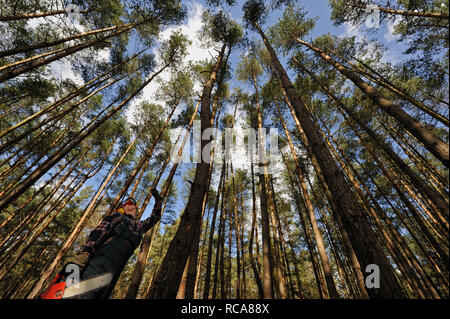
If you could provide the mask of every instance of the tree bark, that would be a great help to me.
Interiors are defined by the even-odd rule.
[[[153,229],[143,237],[141,248],[135,268],[125,299],[135,299],[137,295],[142,279],[144,272],[150,247],[151,240],[153,235]],[[174,163],[162,189],[161,190],[161,197],[167,199],[169,190],[178,166],[180,157],[182,156],[184,146],[189,135],[188,133],[184,137]],[[169,158],[168,158],[156,179],[154,180],[150,189],[156,187],[168,162]],[[197,111],[200,104],[199,100],[188,125],[187,130],[189,132],[196,116]],[[151,193],[150,190],[140,210],[142,214],[151,198]],[[180,133],[174,145],[177,145],[178,141],[181,136]]]
[[[100,43],[111,38],[121,34],[132,29],[149,21],[150,20],[145,20],[138,23],[134,23],[121,30],[112,33],[106,36],[67,48],[63,49],[56,50],[53,52],[46,53],[38,56],[46,56],[50,54],[55,53],[53,56],[29,63],[21,67],[16,68],[10,71],[4,72],[4,74],[0,76],[0,83],[14,78],[22,74],[33,70],[37,68],[48,64],[87,48]],[[31,58],[26,60],[28,61],[32,59]]]
[[[324,243],[322,235],[319,229],[315,214],[313,205],[309,194],[301,165],[297,157],[294,146],[277,101],[275,100],[276,105],[281,122],[293,157],[303,196],[309,220],[312,226],[314,237],[321,261],[322,267],[325,277],[330,298],[335,299],[341,298],[337,292],[334,280],[332,275],[332,271]]]
[[[304,69],[322,87],[330,99],[338,106],[340,110],[344,110],[375,142],[394,162],[410,179],[414,185],[430,199],[440,221],[445,226],[448,232],[449,225],[448,222],[439,212],[448,212],[449,207],[447,203],[421,178],[400,158],[384,140],[384,139],[372,130],[358,118],[358,116],[343,103],[324,85],[308,70]]]
[[[419,140],[426,148],[430,152],[448,168],[449,166],[449,145],[444,142],[429,130],[423,126],[382,94],[372,86],[363,81],[359,76],[334,60],[322,50],[298,38],[295,38],[296,41],[314,51],[318,55],[355,84],[359,89],[376,103],[381,109],[394,118],[407,130]]]
[[[380,247],[375,234],[367,222],[363,213],[356,199],[347,184],[341,172],[333,160],[317,129],[311,120],[310,115],[303,101],[299,98],[286,73],[279,61],[273,49],[259,26],[255,25],[265,44],[269,52],[278,75],[288,95],[308,138],[308,142],[316,156],[337,207],[340,208],[338,212],[345,228],[348,233],[360,263],[363,269],[372,264],[378,265],[380,272],[380,288],[376,290],[372,289],[368,291],[369,295],[373,298],[403,298],[404,294],[397,280],[392,266]]]
[[[249,242],[249,257],[254,276],[258,289],[258,295],[261,300],[263,298],[264,292],[262,283],[259,271],[257,266],[258,260],[254,258],[253,251],[253,245],[255,232],[257,227],[256,206],[256,200],[255,183],[254,178],[253,159],[250,164],[251,166],[252,193],[252,225],[250,237]]]
[[[19,47],[17,48],[0,51],[0,58],[21,53],[26,53],[35,50],[54,46],[70,41],[92,35],[105,32],[114,30],[123,27],[129,26],[131,24],[125,24],[123,25],[117,25],[110,27],[83,32],[78,34],[53,41],[49,42],[43,42],[36,44],[24,47]]]
[[[263,280],[264,299],[273,299],[273,271],[271,243],[269,214],[268,211],[268,206],[266,186],[267,166],[267,162],[265,152],[264,137],[262,131],[263,126],[262,113],[259,99],[258,86],[256,77],[253,73],[253,84],[255,92],[257,116],[258,116],[258,144],[259,166],[260,203],[262,228],[263,270]]]
[[[86,129],[82,131],[66,146],[57,151],[53,156],[49,158],[27,177],[13,190],[4,196],[0,198],[0,210],[4,210],[7,206],[24,192],[42,176],[71,151],[75,147],[107,120],[119,111],[162,71],[166,66],[162,68],[162,69],[155,73],[147,80],[135,91],[128,97],[118,105],[112,109],[102,118]]]
[[[68,12],[66,9],[62,9],[58,10],[52,11],[37,12],[29,13],[25,13],[13,15],[6,15],[0,16],[0,21],[16,21],[20,20],[37,18],[57,15],[64,14]],[[86,13],[94,11],[95,10],[89,9],[91,10],[80,10],[80,13]]]
[[[328,297],[325,280],[322,274],[319,262],[315,253],[314,248],[311,232],[307,224],[303,213],[301,212],[306,211],[306,206],[303,200],[299,200],[296,189],[294,181],[291,175],[288,175],[290,186],[291,191],[294,198],[299,216],[300,223],[304,233],[311,261],[313,268],[316,283],[320,299],[328,299]],[[289,168],[285,155],[281,152],[285,166]]]
[[[107,71],[98,76],[79,87],[67,94],[63,97],[51,104],[18,123],[0,132],[0,137],[4,136],[10,132],[28,123],[32,120],[45,114],[55,109],[64,104],[88,90],[95,87],[109,79],[112,75],[114,70],[118,68],[128,62],[134,59],[144,51],[141,51],[131,57],[125,61],[121,63],[116,65]],[[105,76],[109,76],[102,80],[97,83],[98,80]],[[3,150],[3,143],[1,146]]]
[[[376,6],[376,9],[383,12],[391,14],[407,16],[420,17],[425,17],[443,19],[449,19],[449,15],[445,13],[431,12],[421,12],[411,11],[399,10],[388,8]],[[368,6],[361,5],[354,3],[348,3],[347,5],[351,7],[354,7],[362,9],[366,9],[367,7]]]
[[[444,249],[437,241],[429,231],[424,223],[423,218],[420,214],[410,202],[398,185],[391,173],[384,166],[376,155],[374,151],[364,140],[356,130],[355,132],[358,136],[377,164],[382,171],[384,175],[393,186],[402,201],[411,213],[413,217],[420,227],[421,231],[440,257],[440,259],[443,263],[448,270],[449,268],[449,255]]]
[[[152,299],[157,298],[172,299],[176,297],[176,293],[180,282],[184,266],[190,253],[193,241],[193,236],[192,231],[201,220],[201,205],[206,189],[206,184],[208,176],[210,163],[202,160],[197,166],[193,184],[187,205],[181,218],[178,230],[170,244],[166,255],[150,289],[148,297]],[[226,45],[224,44],[220,52],[216,62],[207,82],[204,86],[201,101],[201,130],[202,132],[211,126],[210,121],[210,101],[211,91],[216,79],[219,68],[224,55]],[[201,150],[204,150],[209,141],[201,139]]]
[[[443,124],[449,127],[449,120],[443,116],[439,114],[424,104],[408,94],[401,89],[397,87],[388,80],[381,75],[359,59],[352,57],[362,64],[372,72],[376,74],[378,78],[374,76],[363,70],[353,63],[343,57],[333,50],[329,48],[326,49],[331,52],[357,70],[357,72],[366,78],[382,86],[387,89],[393,93],[406,100],[417,107],[417,108],[426,113]],[[294,57],[295,61],[297,59]]]
[[[210,285],[211,268],[212,260],[212,252],[214,235],[216,219],[219,203],[220,195],[222,191],[222,199],[223,197],[223,193],[222,189],[223,189],[225,168],[225,164],[223,162],[221,172],[216,198],[210,229],[209,239],[208,243],[207,258],[205,278],[203,292],[203,299],[209,299]]]

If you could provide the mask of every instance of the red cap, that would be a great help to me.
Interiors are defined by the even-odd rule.
[[[129,197],[127,200],[122,203],[119,207],[120,208],[124,207],[126,205],[132,205],[136,206],[136,202],[134,198],[133,197]]]

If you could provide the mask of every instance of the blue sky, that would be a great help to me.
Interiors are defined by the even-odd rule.
[[[193,43],[189,49],[188,60],[201,60],[208,59],[218,54],[211,48],[202,48],[198,40],[198,33],[202,27],[201,22],[201,12],[208,8],[204,1],[195,0],[183,1],[187,11],[187,16],[183,23],[179,26],[170,27],[163,31],[160,36],[161,40],[168,38],[173,30],[180,30],[188,36]],[[349,25],[334,26],[330,19],[331,11],[327,0],[304,0],[298,3],[304,7],[307,12],[309,17],[317,17],[316,25],[307,39],[308,40],[324,34],[329,33],[339,36],[355,36],[360,39],[365,36],[365,25],[363,24],[356,28]],[[390,27],[382,24],[376,32],[371,33],[370,38],[376,38],[387,47],[386,56],[383,58],[389,62],[391,57],[393,62],[397,62],[402,50],[401,45],[396,43]],[[217,8],[214,10],[222,9],[230,14],[238,23],[242,23],[242,6],[245,1],[237,1],[236,5],[232,7],[225,6],[221,8]],[[178,171],[180,174],[175,178],[179,192],[187,190],[184,184],[186,183],[183,179],[183,172],[193,166],[188,164],[180,164]],[[145,89],[142,98],[143,99],[152,101],[154,94],[157,89],[157,85],[155,81]],[[271,11],[264,28],[265,29],[271,26],[277,22],[283,10]],[[235,70],[240,56],[243,52],[235,50],[230,58],[231,67]],[[185,203],[182,199],[183,196],[179,196],[175,210],[181,212],[184,208]],[[231,79],[230,87],[242,86],[246,86],[235,79]],[[136,100],[126,111],[133,114],[134,107],[140,100]],[[150,212],[153,205],[153,200],[148,206],[143,218],[147,217]],[[258,41],[260,38],[258,34],[250,32],[249,34],[251,38]],[[159,76],[163,79],[168,79],[168,73]],[[157,45],[153,51],[157,54]],[[285,62],[284,58],[280,56],[281,60]],[[197,86],[197,90],[202,89]]]
[[[168,39],[172,31],[176,30],[180,30],[190,38],[192,44],[188,51],[188,60],[192,61],[210,59],[218,54],[211,48],[202,48],[197,36],[202,27],[201,22],[201,14],[207,7],[204,1],[196,0],[182,1],[187,10],[187,14],[186,18],[181,25],[170,27],[162,31],[160,35],[160,40]],[[297,3],[303,6],[308,13],[308,17],[317,17],[316,25],[306,40],[309,40],[326,33],[330,33],[339,36],[350,36],[363,37],[365,28],[364,24],[357,28],[348,25],[334,26],[330,19],[331,13],[327,0],[304,0]],[[377,38],[382,43],[386,45],[387,50],[384,61],[398,62],[402,57],[401,53],[403,48],[401,44],[396,43],[392,31],[392,24],[388,25],[383,24],[377,31],[371,34],[371,38]],[[133,113],[136,105],[142,100],[154,101],[154,93],[158,88],[155,80],[149,86],[144,89],[142,97],[130,103],[126,111],[129,116]],[[61,78],[68,77],[72,78],[76,77],[69,65],[55,64],[52,65],[54,75]],[[238,23],[242,23],[242,6],[246,0],[240,0],[235,6],[231,7],[224,6],[222,9],[230,14]],[[181,174],[175,178],[177,182],[179,192],[186,190],[183,178],[183,173],[190,165],[183,164],[178,168]],[[282,10],[271,11],[266,23],[263,27],[265,29],[276,23],[282,13]],[[235,70],[240,56],[244,52],[235,50],[230,58],[231,67]],[[87,182],[85,186],[92,185],[96,189],[106,172],[98,175]],[[180,199],[184,196],[179,196],[177,203],[176,210],[181,212],[184,208],[184,202]],[[231,87],[244,86],[244,84],[232,78],[230,85]],[[258,34],[250,32],[250,37],[259,42],[260,38]],[[147,217],[153,205],[153,199],[149,205],[144,217]],[[158,76],[162,79],[168,79],[168,73],[167,72]],[[130,49],[136,48],[136,43],[130,41]],[[156,55],[159,46],[158,44],[152,50]],[[107,58],[107,52],[103,52],[102,58]],[[280,56],[283,63],[286,61]],[[197,92],[202,88],[197,87]]]

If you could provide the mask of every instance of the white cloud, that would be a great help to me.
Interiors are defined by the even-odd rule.
[[[86,29],[83,25],[79,24],[79,21],[75,19],[70,20],[68,16],[60,14],[62,15],[51,16],[32,19],[28,19],[27,26],[31,29],[35,29],[44,24],[50,24],[56,27],[54,29],[62,39],[68,35],[63,31],[68,28],[71,28],[73,32],[81,33],[86,31]],[[73,70],[71,62],[66,57],[53,62],[48,65],[48,72],[49,70],[48,78],[53,78],[59,81],[63,81],[69,79],[78,85],[82,85],[85,83],[79,73]],[[99,62],[105,62],[109,60],[110,49],[106,48],[95,53],[94,57]],[[68,57],[73,60],[84,55],[92,55],[92,53],[82,50]],[[65,47],[69,47],[79,43],[73,40],[65,43]],[[57,3],[55,10],[62,9],[64,8],[63,3]],[[62,28],[57,27],[62,25]]]
[[[394,29],[397,24],[402,20],[398,17],[393,19],[389,19],[386,24],[386,25],[378,29],[376,35],[379,35],[378,40],[382,36],[386,44],[384,53],[379,62],[386,62],[397,63],[401,61],[403,55],[402,53],[403,49],[401,45],[395,42],[399,36],[394,34]],[[347,22],[344,23],[345,28],[345,32],[341,36],[341,38],[350,37],[354,36],[357,43],[367,42],[366,37],[361,30],[361,25],[357,25]],[[363,59],[366,57],[370,57],[372,50],[371,49],[375,50],[374,44],[369,41],[367,51],[365,55],[358,54],[358,57]],[[383,33],[384,29],[387,32]]]
[[[341,38],[351,37],[355,37],[355,38],[359,43],[364,37],[360,30],[360,26],[358,24],[354,24],[349,22],[345,22],[344,25],[345,29],[345,33],[343,34],[342,34]]]
[[[201,3],[193,1],[194,2],[187,3],[188,13],[187,12],[188,18],[187,22],[179,27],[168,28],[162,32],[160,37],[163,41],[169,39],[172,32],[176,30],[180,30],[192,43],[188,49],[188,54],[185,60],[188,61],[195,61],[207,59],[211,57],[210,53],[211,49],[202,48],[202,44],[199,40],[199,32],[201,31],[202,25],[201,19],[204,9]]]
[[[179,31],[187,37],[192,42],[187,51],[187,55],[183,62],[186,64],[190,61],[198,61],[208,59],[215,55],[212,49],[214,48],[203,48],[199,39],[199,33],[202,27],[201,19],[204,8],[202,4],[195,1],[187,2],[187,20],[181,26],[171,27],[167,28],[160,33],[158,44],[169,39],[171,34],[175,31]],[[157,103],[154,97],[158,87],[157,81],[154,81],[144,88],[142,96],[134,101],[127,110],[127,114],[129,115],[133,114],[137,105],[144,100],[148,101],[152,103]],[[170,74],[169,70],[166,69],[157,77],[163,80],[169,80]],[[157,50],[158,46],[153,51],[157,58],[158,65],[162,65],[159,59]],[[200,89],[199,85],[193,89],[199,91]],[[178,113],[177,111],[174,115],[175,118]],[[133,116],[127,116],[130,120]]]
[[[71,80],[78,85],[83,85],[84,82],[81,76],[73,71],[72,66],[72,65],[69,61],[65,59],[62,59],[51,63],[49,66],[50,73],[49,78],[53,78],[57,80],[58,81],[63,81],[69,79]]]
[[[396,18],[388,20],[387,24],[386,25],[387,31],[383,36],[383,37],[387,43],[389,43],[393,41],[396,41],[399,37],[399,36],[394,34],[394,30],[395,26],[399,24],[401,20],[401,18],[397,17]]]
[[[75,60],[79,58],[92,56],[92,51],[80,51],[70,56],[70,60],[66,59],[67,58],[60,59],[49,64],[49,74],[48,78],[53,78],[59,81],[63,81],[68,79],[73,81],[75,84],[80,86],[84,84],[84,80],[79,73],[73,70],[71,60]],[[100,63],[101,62],[108,62],[110,57],[110,48],[105,48],[95,52],[95,60]]]

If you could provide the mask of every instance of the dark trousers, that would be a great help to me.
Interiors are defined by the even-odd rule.
[[[83,280],[98,276],[107,273],[112,273],[113,277],[110,283],[106,286],[96,290],[81,295],[76,299],[107,299],[111,294],[117,281],[119,278],[128,260],[133,253],[135,249],[139,244],[141,237],[136,236],[127,226],[124,222],[120,228],[118,234],[114,236],[109,243],[99,248],[95,254],[91,258],[88,264],[81,273],[81,280]]]

